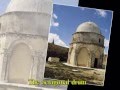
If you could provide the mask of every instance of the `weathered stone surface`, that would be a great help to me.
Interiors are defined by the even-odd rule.
[[[104,57],[103,62],[102,68],[104,68],[105,70],[107,63],[108,55],[104,55],[103,59]]]
[[[46,56],[48,43],[48,36],[52,11],[53,6],[52,1],[53,0],[26,0],[28,1],[20,0],[11,0],[10,4],[9,4],[5,13],[1,16],[0,17],[0,82],[12,83],[21,84],[28,84],[28,79],[34,79],[40,81],[42,81],[44,77],[44,72],[46,60]],[[18,90],[20,89],[16,89],[14,90]],[[25,89],[21,89],[19,90],[23,90]]]

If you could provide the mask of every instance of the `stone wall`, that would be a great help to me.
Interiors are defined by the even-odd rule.
[[[55,57],[49,57],[48,60],[50,62],[59,62],[61,60],[59,58]]]
[[[0,33],[4,34],[5,33],[14,33],[12,34],[17,33],[26,34],[37,35],[46,36],[48,37],[49,28],[50,24],[51,23],[47,21],[50,21],[51,15],[43,13],[29,12],[20,12],[16,11],[18,12],[10,12],[3,15],[2,15],[0,23],[1,23],[1,28]],[[43,19],[44,18],[46,19]]]
[[[102,34],[98,34],[91,32],[79,32],[81,33],[78,32],[74,34],[72,39],[72,43],[82,43],[80,42],[85,43],[96,44],[104,47],[104,36],[100,35]]]
[[[104,68],[105,70],[107,63],[108,55],[104,55],[103,60],[103,64],[102,68]]]

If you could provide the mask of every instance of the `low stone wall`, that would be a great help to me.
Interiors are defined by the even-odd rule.
[[[49,57],[48,60],[50,62],[59,62],[60,60],[60,58],[54,57]]]

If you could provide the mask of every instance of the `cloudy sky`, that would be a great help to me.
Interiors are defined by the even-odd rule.
[[[79,7],[75,7],[59,5],[54,5],[53,16],[51,23],[51,28],[49,36],[49,42],[52,42],[54,38],[55,44],[65,47],[69,47],[70,42],[71,44],[72,35],[76,30],[79,25],[84,22],[89,21],[96,23],[99,27],[102,33],[105,37],[105,45],[104,43],[105,49],[105,53],[108,53],[109,41],[111,29],[112,17],[112,11],[103,10],[87,8]]]

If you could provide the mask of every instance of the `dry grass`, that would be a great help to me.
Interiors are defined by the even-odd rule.
[[[78,67],[72,67],[65,65],[61,63],[52,63],[48,62],[46,65],[45,74],[45,78],[49,78],[63,80],[69,80],[67,79],[72,80],[85,80],[87,83],[88,84],[103,85],[104,79],[105,70],[95,69],[82,68]]]

